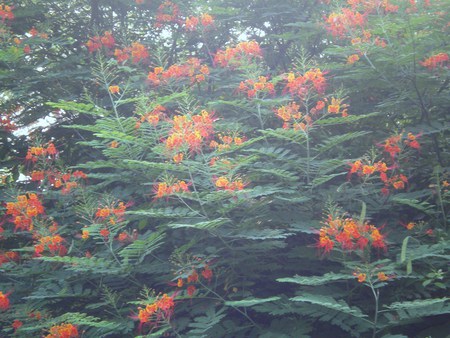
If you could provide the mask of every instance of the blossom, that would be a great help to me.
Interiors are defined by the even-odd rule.
[[[155,26],[159,28],[160,27],[162,27],[162,25],[167,23],[178,22],[179,18],[179,9],[178,5],[175,4],[170,1],[166,0],[158,7],[156,15],[156,22]]]
[[[119,93],[120,89],[120,87],[116,85],[112,85],[111,87],[110,85],[108,89],[111,94],[115,94]]]
[[[186,288],[188,289],[186,290],[188,295],[191,297],[193,296],[196,290],[196,287],[194,285],[190,285]]]
[[[443,67],[448,64],[449,60],[449,55],[446,53],[438,53],[438,54],[431,56],[428,58],[418,63],[430,70],[432,70],[438,67]]]
[[[19,321],[21,320],[15,319],[12,324],[12,326],[14,330],[15,331],[21,327],[23,326],[23,322]]]
[[[248,42],[242,42],[236,45],[236,47],[228,47],[224,50],[220,50],[215,54],[214,59],[214,64],[222,67],[233,66],[237,66],[241,64],[240,60],[244,59],[250,61],[254,59],[262,58],[262,52],[260,47],[258,43],[254,41],[250,41]]]
[[[5,20],[13,20],[15,16],[14,15],[12,11],[13,8],[10,6],[4,4],[0,4],[0,18],[2,22],[5,22]]]
[[[148,58],[149,56],[148,50],[147,50],[145,46],[138,42],[133,42],[131,46],[130,50],[132,61],[133,63],[137,63]]]
[[[341,38],[345,38],[348,36],[352,35],[351,33],[359,28],[362,29],[365,25],[367,21],[367,14],[362,14],[356,11],[352,10],[348,8],[343,8],[340,13],[331,13],[326,19],[325,24],[325,28],[334,36]]]
[[[9,293],[5,294],[4,295],[2,291],[0,291],[0,310],[3,311],[8,310],[10,306],[10,302],[8,297],[9,295]]]
[[[167,182],[159,182],[159,183],[155,185],[154,189],[155,195],[155,199],[162,198],[162,197],[171,195],[176,193],[183,192],[189,192],[189,185],[184,181],[176,180],[178,181],[172,181],[174,182],[168,184]]]
[[[213,273],[211,269],[207,266],[205,266],[205,267],[201,273],[202,276],[210,282],[213,276]]]
[[[349,56],[348,56],[347,60],[347,64],[353,64],[359,60],[360,59],[358,54],[353,54]]]
[[[215,186],[220,189],[227,190],[225,191],[230,191],[243,190],[246,184],[243,183],[242,179],[239,178],[233,181],[230,181],[227,177],[223,176],[219,176],[215,181]]]
[[[355,277],[357,277],[358,282],[361,283],[362,283],[366,281],[367,275],[364,273],[354,273]]]
[[[111,32],[107,31],[106,31],[103,36],[96,36],[89,38],[89,40],[86,44],[87,47],[89,52],[92,53],[104,47],[108,49],[112,49],[113,48],[115,44],[115,40]]]
[[[378,272],[377,277],[379,281],[385,281],[389,280],[389,277],[383,272]]]
[[[54,256],[56,255],[61,256],[61,257],[66,255],[67,253],[67,249],[63,244],[65,240],[59,235],[54,235],[52,236],[44,236],[40,238],[38,243],[34,245],[35,251],[35,255],[39,257],[46,249]]]
[[[150,324],[152,319],[154,319],[155,323],[162,318],[168,322],[173,313],[175,305],[174,296],[169,296],[166,294],[162,294],[164,295],[156,297],[153,303],[147,304],[144,308],[138,307],[138,314],[137,318],[141,324]]]
[[[90,232],[88,230],[84,229],[82,230],[82,234],[81,238],[85,240],[89,238],[90,234]]]
[[[294,73],[287,74],[287,83],[284,90],[290,93],[291,95],[296,96],[303,98],[309,91],[313,89],[320,95],[324,93],[327,85],[324,72],[323,72],[318,68],[314,68],[305,72],[303,75],[299,74],[296,77]]]
[[[62,323],[64,324],[56,325],[52,326],[49,331],[49,334],[44,337],[46,338],[78,338],[79,336],[78,330],[77,327],[72,324],[68,323]]]
[[[104,228],[102,228],[99,233],[100,233],[101,236],[106,240],[108,239],[110,232],[108,229]]]
[[[369,245],[373,248],[386,248],[384,237],[374,225],[371,225],[366,222],[362,223],[351,218],[345,218],[329,215],[327,219],[324,223],[319,232],[319,239],[317,245],[318,249],[323,249],[325,254],[329,252],[336,246],[340,246],[344,251],[365,250]]]

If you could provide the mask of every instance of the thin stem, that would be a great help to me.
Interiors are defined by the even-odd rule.
[[[248,320],[256,327],[260,329],[261,329],[260,326],[249,317],[248,314],[236,307],[232,306],[230,307],[232,307],[241,314]],[[224,298],[201,282],[201,281],[198,282],[207,290],[213,294],[219,299],[225,303],[226,302]]]
[[[208,219],[209,219],[208,215],[205,209],[204,209],[202,201],[200,199],[199,194],[196,188],[193,176],[189,164],[188,167],[188,171],[192,184],[192,186],[194,190],[194,192],[197,198],[197,200],[205,217]]]
[[[371,281],[369,281],[369,284],[375,300],[375,311],[373,325],[373,329],[372,338],[374,338],[376,337],[377,329],[377,325],[379,309],[379,290],[375,290]]]

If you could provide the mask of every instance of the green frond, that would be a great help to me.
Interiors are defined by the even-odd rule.
[[[283,282],[294,283],[302,285],[307,285],[312,286],[325,284],[338,281],[343,281],[351,279],[354,279],[354,276],[347,274],[327,273],[321,276],[299,276],[297,275],[293,277],[280,278],[276,279],[279,282]]]
[[[385,305],[384,308],[390,312],[385,314],[391,322],[399,322],[405,320],[417,319],[429,316],[446,314],[450,313],[450,298],[446,297],[438,298],[420,299],[412,301],[396,302],[389,305]],[[392,315],[392,312],[395,313],[395,316]]]
[[[165,237],[165,233],[155,232],[153,233],[148,233],[144,234],[141,238],[135,240],[131,243],[118,252],[118,256],[122,258],[127,264],[131,261],[139,263],[143,261],[145,257],[161,246]]]
[[[102,117],[109,116],[110,112],[102,108],[90,103],[82,103],[70,101],[63,101],[59,102],[46,102],[46,105],[56,109],[61,109],[65,111],[70,111],[92,115],[98,117]]]
[[[45,256],[37,258],[38,259],[45,262],[60,263],[64,264],[64,268],[71,271],[75,272],[84,273],[95,273],[108,275],[109,274],[113,275],[115,274],[119,274],[123,272],[122,267],[118,266],[113,260],[95,257],[96,256],[89,258],[85,257],[57,256],[48,257]]]
[[[226,301],[225,304],[226,305],[234,307],[251,307],[257,305],[264,304],[262,303],[272,302],[280,299],[280,297],[274,296],[276,297],[262,298],[248,298],[243,300],[235,301]]]

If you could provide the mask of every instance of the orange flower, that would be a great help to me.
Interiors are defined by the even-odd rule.
[[[177,164],[182,162],[183,160],[184,155],[183,153],[179,153],[175,155],[174,154],[173,159],[174,163],[178,163]]]
[[[358,54],[354,54],[350,55],[347,59],[347,64],[353,64],[358,61],[360,60],[358,59],[360,59]]]
[[[357,278],[359,283],[364,283],[362,282],[366,281],[367,275],[364,273],[357,273],[359,274],[354,274]]]
[[[221,188],[226,188],[229,184],[229,180],[225,177],[222,176],[217,179],[215,183],[216,187]]]
[[[121,242],[127,241],[129,238],[129,237],[128,233],[124,232],[121,232],[118,236],[118,240]]]
[[[189,17],[187,17],[185,23],[185,29],[188,31],[194,31],[196,28],[199,22],[199,18],[191,16]]]
[[[389,277],[383,272],[379,272],[377,275],[378,280],[381,281],[385,281],[389,280]]]
[[[112,85],[111,87],[110,85],[108,89],[111,94],[114,94],[119,93],[120,89],[119,86],[115,85]]]
[[[430,70],[434,69],[438,67],[442,67],[446,65],[449,61],[449,55],[446,53],[439,53],[428,58],[423,61],[420,61],[419,63]]]
[[[149,56],[148,50],[147,50],[145,46],[138,42],[133,42],[130,49],[132,60],[133,63],[137,63],[148,58]]]
[[[200,20],[203,27],[205,27],[210,26],[214,24],[214,19],[210,14],[204,13],[202,14],[201,15]]]
[[[42,171],[33,171],[31,175],[31,180],[34,181],[40,181],[44,180],[44,172]]]
[[[362,169],[363,174],[366,175],[370,175],[375,172],[375,168],[374,166],[364,165]]]
[[[10,308],[10,302],[8,298],[9,293],[5,294],[4,295],[2,291],[0,291],[0,310],[4,311]]]
[[[333,249],[334,245],[334,243],[328,236],[324,235],[325,236],[320,236],[320,237],[318,245],[319,248],[324,249],[324,253],[328,253],[329,252]]]
[[[89,238],[90,234],[88,230],[84,229],[83,231],[82,229],[82,234],[81,238],[85,240]]]
[[[180,288],[184,285],[183,279],[182,278],[178,278],[177,283],[177,287],[181,287]]]
[[[49,331],[49,334],[44,338],[78,338],[79,336],[78,330],[77,327],[72,324],[66,323],[68,324],[63,324],[52,326]]]

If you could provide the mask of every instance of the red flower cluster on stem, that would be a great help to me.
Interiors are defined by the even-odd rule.
[[[385,236],[381,234],[378,228],[366,222],[362,223],[352,218],[335,217],[330,214],[319,232],[319,240],[317,244],[317,247],[327,253],[338,246],[345,251],[351,251],[358,250],[362,251],[370,247],[380,249],[386,249]]]

